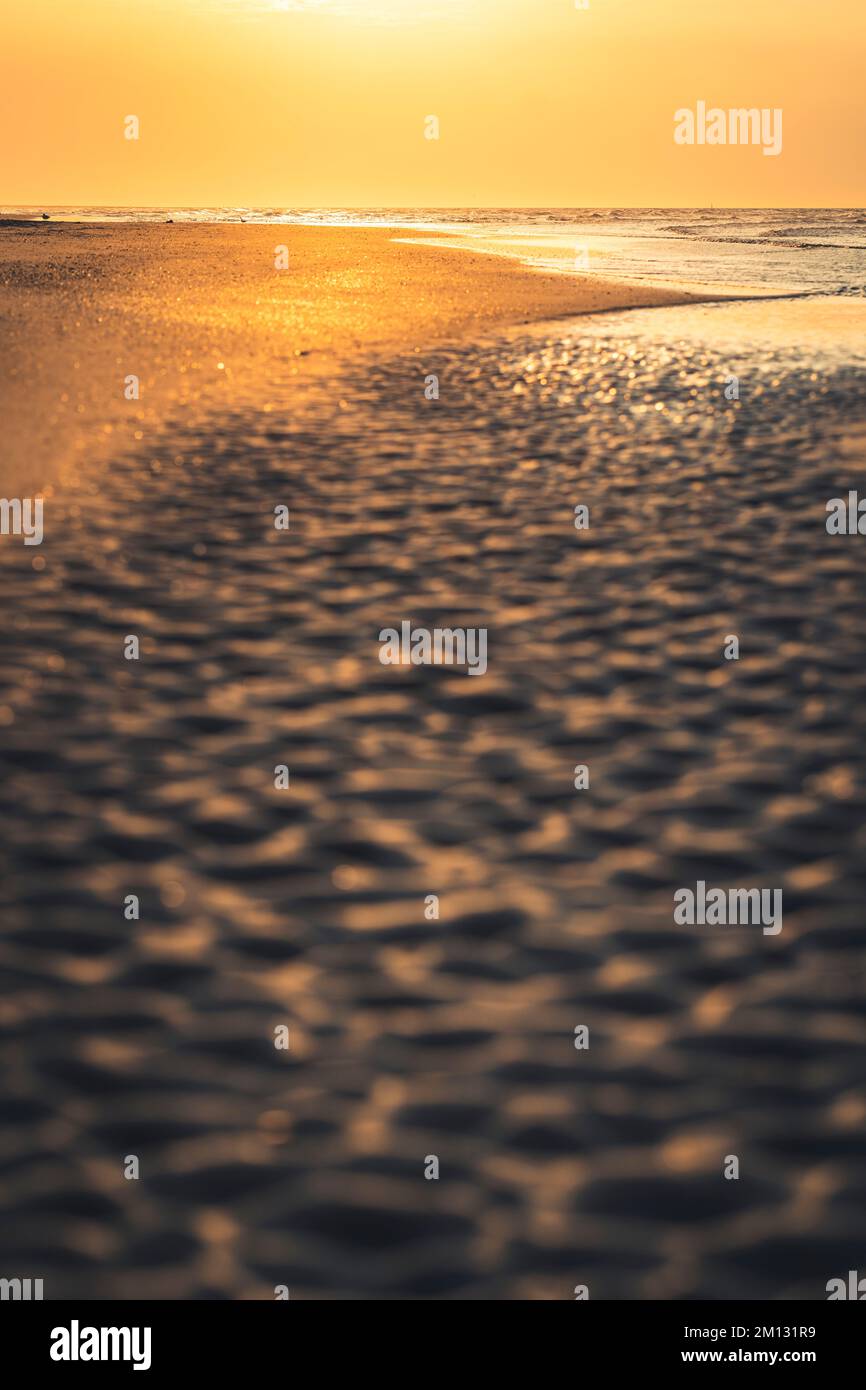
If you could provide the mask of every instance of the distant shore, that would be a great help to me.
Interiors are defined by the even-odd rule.
[[[147,442],[157,428],[176,415],[191,424],[211,399],[224,408],[259,397],[266,408],[269,382],[333,377],[362,352],[420,351],[432,345],[511,326],[615,309],[683,304],[711,296],[585,277],[538,273],[508,258],[396,241],[407,229],[310,227],[267,224],[155,224],[63,223],[10,219],[0,224],[0,396],[6,446],[0,472],[0,489],[38,489],[76,475],[95,457]],[[286,247],[287,269],[276,270],[277,247]]]

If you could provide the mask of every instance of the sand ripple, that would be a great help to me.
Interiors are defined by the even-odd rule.
[[[723,400],[731,355],[649,330],[645,314],[375,365],[304,403],[286,388],[284,413],[227,415],[118,462],[99,493],[51,503],[41,552],[4,545],[0,701],[5,1114],[2,1135],[2,1268],[45,1278],[47,1297],[270,1297],[277,1282],[299,1297],[567,1298],[580,1282],[596,1297],[823,1297],[826,1280],[864,1261],[866,1179],[863,927],[866,685],[863,538],[827,538],[823,503],[863,481],[864,439],[854,407],[863,374],[777,349],[742,363],[739,407]],[[783,934],[675,927],[671,892],[701,876],[718,884],[784,887]],[[376,634],[399,621],[489,628],[489,674],[476,681],[443,669],[381,667]],[[292,531],[277,535],[269,521],[278,502],[291,506]],[[141,635],[142,660],[122,660],[123,636]],[[740,663],[720,659],[727,632],[741,638]],[[591,790],[573,790],[574,764],[590,764]],[[721,1179],[725,1154],[740,1156],[741,1181]],[[591,531],[573,530],[575,504],[591,507]],[[141,896],[141,921],[123,920],[126,894]],[[426,373],[440,375],[442,399],[424,401]],[[123,1157],[140,1156],[142,1179],[123,1180]],[[574,1051],[574,1026],[590,1025],[591,1049]],[[440,1182],[423,1180],[425,1155],[439,1155]],[[425,920],[424,897],[440,895],[441,920]],[[279,1023],[292,1031],[288,1053],[271,1045]],[[291,789],[274,790],[276,764],[291,768]]]

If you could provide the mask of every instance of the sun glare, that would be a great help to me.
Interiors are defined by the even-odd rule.
[[[341,16],[360,20],[385,21],[406,21],[414,18],[456,15],[471,8],[476,0],[217,0],[224,9],[265,14],[279,13],[301,15]]]

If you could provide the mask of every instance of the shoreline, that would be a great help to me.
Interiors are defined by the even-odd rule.
[[[392,245],[454,250],[476,257],[495,257],[517,266],[528,273],[583,283],[607,284],[618,291],[634,291],[683,296],[684,300],[723,300],[748,297],[763,298],[791,297],[776,290],[762,290],[761,286],[733,280],[720,289],[698,280],[688,280],[673,276],[669,279],[653,281],[605,267],[582,274],[562,257],[562,264],[537,260],[527,253],[518,253],[508,248],[521,244],[536,250],[571,248],[571,240],[548,235],[535,237],[487,234],[455,227],[388,223],[362,224],[342,223],[285,223],[278,221],[232,221],[228,220],[139,222],[131,219],[22,218],[0,216],[0,231],[22,231],[34,228],[57,235],[71,230],[157,228],[170,225],[187,229],[253,227],[350,234],[361,233],[381,234]],[[605,261],[605,253],[591,252],[591,261]],[[638,303],[613,307],[644,307]],[[577,312],[600,312],[594,308]],[[791,296],[808,292],[791,291]]]
[[[6,423],[6,449],[0,484],[2,491],[73,483],[90,461],[121,448],[146,444],[175,414],[194,425],[205,408],[260,402],[266,415],[271,389],[333,378],[360,354],[415,352],[421,361],[441,343],[481,337],[488,332],[606,311],[708,302],[725,296],[619,283],[593,274],[569,277],[531,269],[512,258],[430,245],[403,245],[393,234],[406,229],[219,223],[177,224],[39,223],[0,226],[0,410]],[[275,269],[275,248],[286,247],[288,269]],[[125,390],[138,389],[139,399],[126,399]]]

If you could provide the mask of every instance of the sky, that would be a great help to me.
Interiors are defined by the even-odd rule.
[[[866,202],[865,3],[853,0],[590,0],[586,11],[565,0],[2,0],[0,13],[0,205],[359,207],[863,206]],[[782,154],[766,158],[759,147],[676,145],[673,114],[700,101],[719,107],[782,108]],[[124,139],[125,117],[138,117],[139,139]],[[439,139],[425,139],[428,116],[438,117]]]

